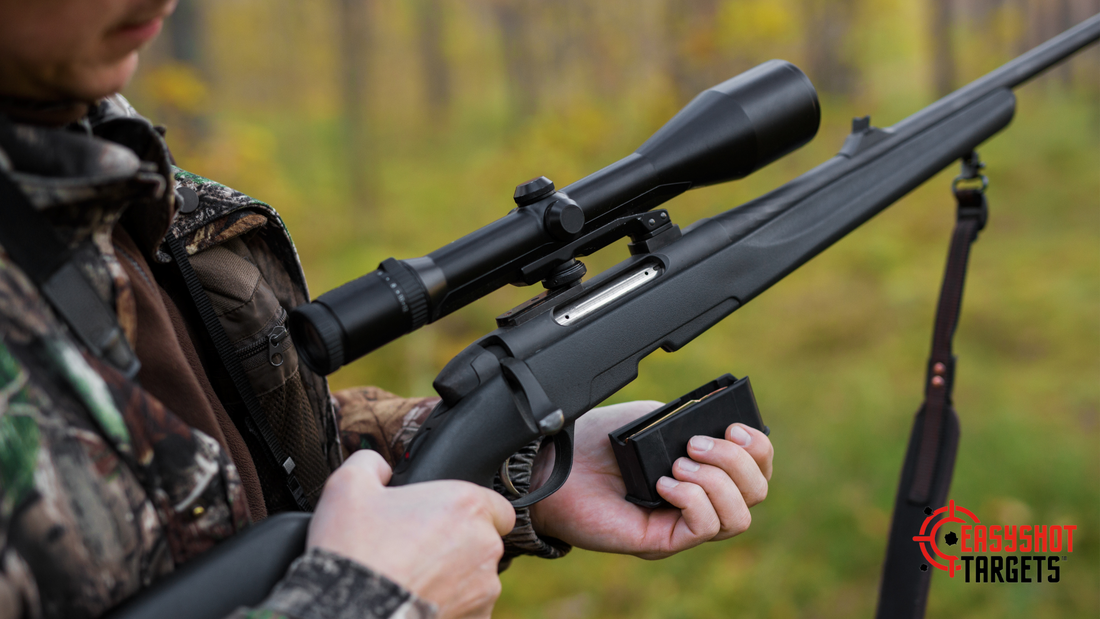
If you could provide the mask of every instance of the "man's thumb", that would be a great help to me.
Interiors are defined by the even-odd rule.
[[[374,479],[377,479],[379,487],[385,486],[389,481],[392,475],[392,470],[390,466],[380,454],[372,450],[363,449],[353,453],[342,465],[344,467],[351,467],[368,474]]]

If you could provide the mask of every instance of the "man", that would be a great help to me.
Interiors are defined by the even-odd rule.
[[[595,410],[578,421],[575,465],[568,483],[552,497],[518,514],[500,494],[465,482],[443,481],[387,488],[391,462],[434,403],[433,399],[403,400],[371,387],[329,396],[325,381],[298,364],[292,343],[283,336],[286,310],[308,299],[293,249],[274,211],[259,201],[173,167],[160,133],[116,95],[136,69],[137,50],[155,36],[175,5],[175,0],[0,0],[0,172],[20,194],[0,206],[0,225],[31,235],[31,220],[44,222],[95,296],[76,311],[107,305],[126,343],[143,365],[133,380],[114,356],[87,349],[56,295],[47,300],[33,274],[41,265],[15,261],[13,247],[0,248],[0,619],[96,616],[265,514],[302,505],[315,508],[306,553],[259,608],[238,610],[237,616],[334,617],[487,617],[500,591],[497,567],[518,554],[560,557],[571,545],[658,559],[709,540],[729,538],[749,527],[749,507],[764,499],[771,472],[772,446],[764,434],[740,425],[730,426],[723,441],[698,436],[658,490],[676,509],[645,510],[623,500],[623,486],[605,433],[651,409],[653,403],[634,403]],[[513,457],[510,480],[523,491],[539,486],[552,468],[553,453],[534,445]],[[241,400],[257,398],[275,439],[261,437]],[[234,346],[236,361],[219,355],[215,331]],[[28,203],[37,216],[15,220],[15,201]],[[269,461],[275,449],[284,449],[292,457]],[[239,363],[245,384],[228,377]],[[19,233],[2,237],[21,245]]]

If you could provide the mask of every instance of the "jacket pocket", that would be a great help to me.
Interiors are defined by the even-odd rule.
[[[310,405],[300,372],[297,353],[286,327],[287,313],[252,259],[249,248],[241,238],[235,238],[195,254],[191,262],[233,346],[272,429],[295,464],[295,473],[311,504],[315,504],[330,470],[317,419]],[[295,507],[286,489],[281,471],[275,470],[263,453],[257,451],[261,443],[241,427],[253,456],[270,514]],[[219,395],[236,420],[248,414],[227,376],[220,381]]]

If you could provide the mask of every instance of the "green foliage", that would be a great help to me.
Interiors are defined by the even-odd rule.
[[[315,295],[356,277],[386,258],[420,256],[506,213],[514,184],[544,173],[562,186],[631,152],[684,103],[665,64],[667,49],[681,50],[686,64],[727,76],[772,56],[808,62],[803,42],[821,25],[805,21],[802,2],[716,2],[712,21],[684,21],[701,40],[662,42],[660,2],[610,2],[532,9],[545,36],[531,55],[544,84],[533,116],[518,117],[510,103],[499,41],[487,2],[447,3],[443,46],[456,88],[442,118],[425,112],[411,10],[398,3],[379,2],[375,18],[387,26],[374,42],[369,111],[373,159],[361,169],[373,179],[373,196],[348,196],[345,122],[339,115],[337,61],[331,44],[333,2],[315,10],[280,1],[278,14],[243,1],[206,4],[218,19],[211,29],[208,138],[178,155],[181,165],[277,206],[295,237]],[[842,617],[871,615],[904,445],[918,404],[934,309],[953,217],[948,169],[676,354],[655,353],[641,365],[640,378],[613,399],[671,399],[724,372],[750,375],[777,453],[769,499],[753,510],[753,528],[741,537],[657,562],[578,551],[558,562],[521,558],[505,575],[498,617]],[[928,616],[1017,617],[1091,617],[1100,613],[1100,225],[1100,113],[1094,51],[1060,74],[1021,89],[1016,121],[979,150],[989,166],[991,221],[974,248],[956,349],[960,358],[956,396],[963,434],[951,497],[991,522],[1078,525],[1075,548],[1056,585],[975,585],[935,574]],[[823,126],[813,144],[741,182],[687,193],[668,206],[680,226],[750,200],[824,161],[839,149],[851,117],[871,112],[876,125],[885,127],[931,102],[924,2],[899,0],[883,3],[852,0],[856,23],[843,44],[860,77],[853,93],[823,98]],[[436,371],[469,342],[493,328],[493,317],[538,291],[507,288],[334,374],[334,388],[371,382],[407,394],[427,394]],[[1026,18],[1011,2],[983,14],[989,22],[960,21],[956,34],[959,81],[972,80],[1025,48]],[[593,274],[628,255],[617,245],[585,261]],[[143,105],[140,77],[133,98]]]
[[[8,519],[16,505],[20,505],[34,489],[34,474],[39,447],[39,430],[35,419],[31,416],[34,408],[25,406],[26,373],[4,345],[0,342],[0,519]]]

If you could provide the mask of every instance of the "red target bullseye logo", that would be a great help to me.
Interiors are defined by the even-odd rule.
[[[913,541],[918,542],[924,557],[932,566],[948,572],[950,577],[954,577],[956,570],[961,569],[957,562],[959,557],[942,553],[937,544],[937,533],[939,528],[946,523],[969,524],[958,515],[960,513],[968,517],[972,523],[977,524],[981,521],[968,509],[958,506],[951,500],[948,505],[933,511],[926,509],[927,516],[921,527],[919,535],[912,537]],[[936,557],[948,563],[946,565],[937,560]],[[926,570],[928,565],[921,565],[922,570]],[[939,515],[945,515],[937,521]]]

